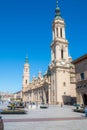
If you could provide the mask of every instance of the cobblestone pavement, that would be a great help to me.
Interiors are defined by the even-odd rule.
[[[38,108],[34,110],[28,110],[27,114],[23,115],[2,115],[2,117],[4,121],[4,130],[87,130],[87,119],[83,113],[77,113],[73,112],[73,108],[75,107],[71,106],[64,106],[61,108],[60,106],[56,105],[54,106],[49,106],[49,108],[47,109],[42,109]]]

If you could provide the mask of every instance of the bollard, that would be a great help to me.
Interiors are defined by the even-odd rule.
[[[4,125],[2,117],[0,115],[0,130],[4,130]]]

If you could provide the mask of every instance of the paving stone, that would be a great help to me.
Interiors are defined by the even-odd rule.
[[[2,117],[4,121],[4,125],[5,129],[3,130],[87,130],[87,118],[85,118],[85,114],[81,113],[79,113],[73,112],[74,107],[72,106],[64,106],[61,108],[60,106],[56,105],[54,106],[50,105],[48,109],[40,109],[40,108],[33,110],[28,110],[28,113],[24,115],[2,115]]]

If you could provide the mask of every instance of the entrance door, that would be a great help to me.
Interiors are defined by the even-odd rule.
[[[87,94],[85,94],[84,93],[83,98],[84,105],[87,105]]]

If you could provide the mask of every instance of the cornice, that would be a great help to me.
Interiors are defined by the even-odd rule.
[[[61,38],[63,39],[57,38],[55,38],[54,41],[52,41],[51,47],[55,45],[60,45],[62,42],[62,44],[66,44],[67,45],[68,44],[68,40]]]

